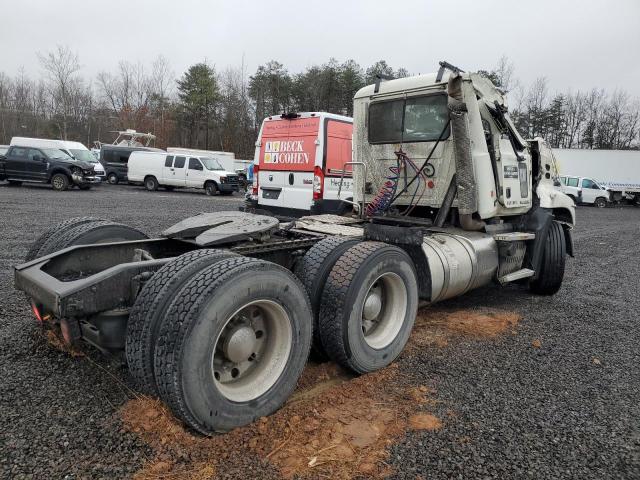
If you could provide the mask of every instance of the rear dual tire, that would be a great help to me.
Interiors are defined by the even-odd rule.
[[[199,432],[208,435],[245,425],[278,409],[292,393],[306,363],[311,341],[311,311],[308,298],[298,280],[287,270],[273,263],[245,257],[224,259],[209,266],[192,276],[176,294],[162,321],[155,347],[154,370],[156,383],[161,397],[177,417]]]

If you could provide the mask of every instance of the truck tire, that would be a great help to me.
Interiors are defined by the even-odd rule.
[[[548,231],[539,272],[529,283],[529,289],[534,293],[542,295],[553,295],[560,289],[563,279],[566,260],[566,244],[564,231],[560,223],[553,221]]]
[[[215,196],[218,192],[218,188],[215,182],[211,181],[209,181],[205,183],[205,191],[206,195],[211,196]]]
[[[327,354],[322,346],[318,328],[318,321],[321,303],[322,292],[329,273],[336,262],[346,250],[360,242],[361,240],[349,237],[334,236],[323,239],[310,248],[296,266],[295,271],[296,276],[301,280],[310,299],[313,315],[313,340],[312,351],[321,359],[328,359]]]
[[[159,184],[157,180],[154,176],[149,176],[145,177],[144,182],[145,188],[149,191],[156,191],[158,190]]]
[[[25,257],[25,263],[44,255],[40,250],[43,245],[50,237],[59,232],[64,231],[79,225],[92,222],[98,222],[105,221],[104,219],[91,217],[76,217],[64,221],[48,229],[33,242],[29,248]]]
[[[51,183],[53,190],[58,191],[64,191],[68,189],[70,183],[69,179],[67,175],[63,173],[55,173],[51,178]]]
[[[42,246],[39,252],[39,256],[47,255],[65,248],[76,245],[83,245],[133,240],[140,240],[148,238],[145,234],[134,228],[129,226],[108,221],[96,221],[81,224],[59,231],[48,238]]]
[[[608,202],[607,201],[604,197],[599,197],[595,199],[594,205],[598,208],[603,208],[607,207]]]
[[[159,328],[163,317],[169,305],[177,293],[192,276],[204,268],[224,259],[238,255],[228,251],[209,249],[202,249],[189,252],[179,256],[159,269],[145,284],[138,295],[128,318],[125,350],[129,370],[141,389],[146,393],[157,396],[157,387],[155,382],[153,356]]]
[[[309,300],[301,284],[291,272],[273,263],[244,256],[221,261],[206,268],[191,278],[176,295],[163,319],[155,351],[155,376],[160,396],[176,416],[193,429],[207,435],[226,431],[252,422],[277,410],[292,393],[305,365],[310,348],[312,323]]]
[[[322,295],[319,319],[319,333],[323,347],[331,359],[358,373],[368,373],[387,366],[399,355],[406,344],[415,320],[418,304],[418,288],[416,274],[412,260],[401,248],[383,243],[366,241],[351,247],[337,261],[329,273]]]
[[[107,177],[107,182],[110,184],[115,185],[119,183],[119,179],[117,174],[112,172],[113,173],[109,173]]]

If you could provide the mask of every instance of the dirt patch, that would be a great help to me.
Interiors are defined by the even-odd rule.
[[[480,309],[451,311],[437,307],[427,307],[419,310],[410,342],[412,346],[422,347],[432,345],[438,347],[443,347],[447,345],[451,337],[460,335],[478,338],[491,338],[507,332],[516,334],[515,328],[521,319],[520,315],[514,312],[492,309]]]
[[[155,456],[135,475],[138,480],[169,478],[203,479],[225,474],[220,470],[243,472],[243,465],[258,465],[265,469],[275,469],[276,475],[285,478],[319,478],[348,479],[357,477],[382,478],[392,473],[387,463],[388,447],[408,430],[437,431],[443,427],[442,420],[427,411],[435,406],[434,392],[426,386],[416,386],[394,365],[374,373],[358,377],[332,363],[309,363],[299,381],[297,390],[279,411],[267,418],[262,418],[250,425],[212,438],[204,438],[185,429],[159,400],[143,397],[128,402],[121,410],[124,427],[142,436],[154,448]],[[521,316],[512,312],[492,310],[473,310],[447,311],[434,306],[420,310],[408,350],[409,354],[417,348],[427,345],[442,347],[457,335],[491,338],[515,328]]]
[[[235,462],[245,462],[248,455],[253,455],[256,462],[274,466],[282,477],[350,479],[362,475],[380,479],[392,472],[385,462],[388,456],[387,447],[409,428],[438,429],[442,423],[435,417],[429,414],[430,427],[417,427],[420,417],[416,416],[429,402],[429,388],[411,386],[394,365],[375,373],[354,378],[333,364],[309,365],[301,380],[302,386],[280,410],[268,418],[262,418],[250,425],[212,438],[204,438],[188,431],[175,419],[160,401],[146,397],[131,400],[121,410],[123,422],[126,429],[138,433],[153,447],[156,455],[135,477],[140,480],[163,478],[211,478],[224,462],[225,469]],[[409,424],[414,415],[414,425]]]
[[[59,334],[54,331],[49,329],[45,331],[44,336],[46,342],[49,346],[66,354],[72,357],[84,357],[85,353],[71,345],[67,344],[61,337]]]

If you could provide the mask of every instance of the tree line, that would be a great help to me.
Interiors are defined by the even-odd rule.
[[[90,146],[94,141],[111,142],[115,137],[113,131],[129,128],[154,133],[158,147],[177,146],[232,151],[240,158],[252,158],[255,140],[264,117],[290,111],[326,111],[350,116],[353,112],[353,96],[358,89],[374,82],[377,75],[398,78],[410,75],[405,68],[393,68],[383,59],[364,69],[354,60],[340,62],[333,58],[323,64],[310,66],[302,72],[292,73],[278,61],[269,61],[249,75],[244,65],[220,69],[204,62],[193,65],[178,77],[166,57],[159,56],[147,64],[122,60],[114,71],[102,71],[94,78],[83,77],[79,56],[66,46],[58,46],[55,50],[37,55],[43,75],[34,80],[21,71],[12,76],[0,71],[0,143],[7,144],[13,136],[29,136],[78,140]],[[527,89],[515,78],[513,64],[503,56],[493,69],[482,72],[508,93],[512,106],[512,115],[519,129],[526,137],[543,136],[555,147],[576,148],[640,148],[640,104],[625,91],[607,92],[601,89],[551,94],[546,78],[538,78]]]

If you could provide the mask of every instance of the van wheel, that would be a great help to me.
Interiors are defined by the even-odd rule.
[[[161,399],[165,401],[174,414],[195,430],[208,435],[246,425],[277,410],[292,393],[306,363],[311,341],[311,311],[308,298],[302,286],[291,272],[271,262],[244,257],[222,260],[194,275],[176,295],[163,319],[155,350],[155,376]]]
[[[215,182],[210,181],[205,184],[205,191],[206,195],[213,196],[217,194],[218,193],[218,189],[216,184],[215,183]]]
[[[411,258],[400,248],[379,242],[366,241],[352,246],[337,261],[329,273],[322,295],[319,319],[319,329],[322,345],[331,359],[358,373],[368,373],[387,366],[399,355],[406,344],[414,323],[418,305],[418,293],[417,278]]]
[[[144,182],[145,188],[149,191],[155,191],[159,188],[159,184],[156,178],[152,176],[149,176],[145,178]]]
[[[64,191],[68,189],[70,183],[68,178],[66,174],[60,173],[55,173],[51,179],[51,183],[54,190],[59,191]]]
[[[107,177],[107,182],[110,184],[115,185],[119,183],[119,179],[116,173],[109,173]]]
[[[228,251],[209,249],[203,249],[186,253],[176,258],[163,266],[147,281],[137,297],[131,311],[127,324],[126,345],[125,349],[128,366],[130,371],[140,387],[147,393],[157,396],[157,387],[155,382],[153,360],[156,341],[162,319],[175,295],[192,276],[206,267],[225,259],[238,255]]]
[[[357,244],[360,240],[348,237],[333,236],[323,239],[307,251],[295,268],[295,274],[302,282],[309,296],[313,313],[313,351],[322,359],[327,359],[327,354],[322,346],[318,326],[318,321],[320,310],[322,293],[329,273],[336,262],[346,250]]]
[[[607,206],[607,202],[605,198],[601,197],[599,197],[595,200],[594,205],[599,208],[604,208]]]
[[[539,271],[535,277],[529,283],[529,289],[534,293],[542,295],[553,295],[560,289],[563,279],[566,260],[566,244],[564,231],[560,223],[553,221],[550,226],[548,231]]]

